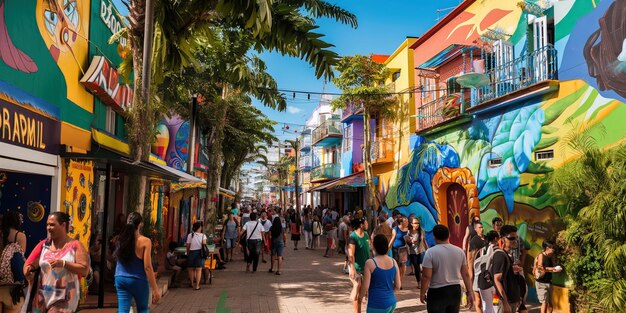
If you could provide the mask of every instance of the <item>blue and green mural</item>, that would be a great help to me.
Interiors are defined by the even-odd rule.
[[[471,121],[439,132],[412,137],[413,148],[407,164],[403,165],[389,180],[385,202],[388,210],[396,209],[408,216],[412,214],[420,218],[426,231],[430,232],[436,223],[449,225],[452,243],[460,244],[472,212],[479,212],[486,229],[491,229],[491,219],[498,215],[508,224],[517,225],[520,235],[531,249],[529,254],[534,257],[540,250],[542,241],[556,234],[561,224],[560,218],[567,213],[561,202],[551,194],[547,183],[548,173],[577,157],[567,145],[567,136],[583,129],[596,138],[599,145],[607,150],[624,141],[626,132],[623,122],[626,118],[626,37],[626,20],[622,13],[626,8],[626,0],[580,1],[557,1],[543,11],[549,18],[554,46],[557,50],[558,86],[554,91],[511,101],[506,106],[489,111],[473,110]],[[454,31],[433,37],[448,35],[449,42],[440,44],[442,49],[452,44],[468,44],[491,30],[482,28],[487,25],[509,35],[508,39],[515,48],[516,56],[527,52],[533,39],[528,22],[537,17],[523,10],[521,5],[511,9],[510,1],[477,1],[455,20]],[[537,159],[537,152],[551,152],[550,157]],[[532,268],[532,258],[527,258],[525,268]],[[428,53],[436,53],[431,46],[423,48]],[[456,190],[456,197],[449,192],[452,187]],[[563,283],[563,276],[559,275],[557,282]],[[415,54],[419,54],[422,47],[417,47]],[[475,27],[466,27],[472,21]]]

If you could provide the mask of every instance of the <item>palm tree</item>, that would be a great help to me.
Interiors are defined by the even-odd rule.
[[[171,72],[177,72],[184,67],[199,64],[195,58],[198,48],[215,45],[215,29],[221,25],[248,33],[256,51],[266,50],[279,52],[285,55],[300,57],[315,67],[317,77],[332,78],[332,68],[339,56],[328,48],[333,46],[321,39],[322,35],[314,32],[317,27],[313,18],[327,17],[356,28],[357,23],[354,15],[338,6],[320,0],[286,1],[263,0],[259,1],[227,0],[190,0],[186,1],[170,0],[123,0],[129,11],[128,26],[111,39],[127,36],[131,42],[132,52],[129,58],[120,66],[120,70],[129,73],[132,67],[134,74],[134,93],[133,106],[129,113],[128,133],[132,156],[136,161],[148,159],[151,144],[154,136],[156,123],[161,114],[151,109],[149,91],[153,86],[148,83],[152,77],[153,83],[157,85]],[[146,189],[146,179],[144,175],[139,181],[137,210],[143,210],[143,200]],[[146,44],[148,51],[144,52],[145,25],[154,22],[154,34],[148,33]],[[143,64],[152,64],[152,70],[148,72],[150,77],[143,77]],[[222,84],[222,98],[226,98],[230,93],[229,84]],[[150,9],[149,3],[154,3],[154,21]],[[267,85],[255,85],[267,89]],[[219,183],[211,189],[217,190]],[[148,85],[142,91],[142,84]],[[217,141],[221,135],[216,134]]]
[[[603,151],[599,148],[590,128],[575,128],[574,132],[570,135],[564,141],[578,158],[551,173],[550,181],[551,191],[561,199],[571,217],[566,217],[567,227],[559,234],[560,245],[564,246],[565,253],[560,253],[566,263],[565,267],[574,284],[573,293],[577,295],[576,304],[579,310],[589,309],[598,312],[619,312],[626,306],[626,240],[626,165],[626,143],[611,150]]]
[[[333,80],[334,84],[342,90],[343,94],[332,102],[333,108],[344,108],[349,103],[363,106],[364,143],[363,150],[364,169],[368,195],[368,207],[375,210],[382,205],[380,193],[374,183],[371,156],[372,131],[370,123],[372,118],[379,117],[393,120],[398,112],[394,107],[398,103],[384,84],[389,75],[388,69],[382,64],[373,61],[371,57],[359,55],[343,57],[336,67],[340,74]],[[369,215],[371,210],[367,210]]]

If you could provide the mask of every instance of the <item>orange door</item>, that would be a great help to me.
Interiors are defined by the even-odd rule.
[[[450,231],[450,243],[462,248],[462,244],[466,229],[469,223],[469,212],[467,195],[465,189],[459,184],[454,183],[449,186],[446,191],[447,203],[447,216],[448,227]]]

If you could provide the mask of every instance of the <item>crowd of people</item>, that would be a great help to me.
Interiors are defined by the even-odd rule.
[[[227,212],[218,236],[214,241],[220,265],[230,262],[241,252],[246,263],[246,273],[256,274],[260,262],[269,264],[268,273],[281,276],[284,259],[283,254],[289,234],[294,250],[298,250],[298,243],[304,236],[304,250],[324,250],[323,257],[333,257],[335,253],[345,255],[344,273],[348,274],[353,286],[350,295],[355,312],[361,312],[363,301],[367,297],[366,312],[394,312],[396,305],[395,292],[403,288],[402,281],[408,267],[417,282],[417,298],[426,305],[428,312],[459,312],[463,300],[478,313],[511,312],[526,312],[525,300],[527,291],[523,265],[528,251],[513,225],[505,225],[500,217],[492,218],[490,231],[486,233],[480,216],[472,216],[461,248],[449,243],[449,231],[445,225],[435,225],[432,234],[435,244],[430,247],[419,217],[405,216],[394,210],[390,218],[383,211],[373,222],[371,236],[369,222],[360,209],[341,217],[336,209],[306,206],[298,212],[291,206],[286,209],[271,205],[244,206],[241,210],[235,205]],[[71,219],[63,212],[50,213],[46,224],[48,236],[40,241],[28,256],[24,255],[27,237],[21,229],[23,218],[16,212],[7,212],[1,219],[0,301],[2,312],[19,312],[24,305],[28,311],[75,312],[80,298],[80,277],[97,276],[97,270],[101,246],[96,242],[88,252],[82,244],[68,235]],[[147,312],[150,299],[156,303],[160,298],[151,259],[152,241],[140,233],[144,221],[139,213],[133,212],[128,215],[112,247],[112,256],[115,260],[114,280],[120,312],[128,312],[134,299],[138,312]],[[180,280],[180,273],[186,267],[191,288],[199,291],[207,256],[206,246],[209,240],[201,222],[195,222],[185,240],[186,258],[181,259],[175,251],[177,243],[170,243],[165,267],[175,272],[174,282]],[[550,295],[552,274],[563,270],[555,261],[555,243],[546,239],[543,243],[543,250],[535,259],[532,271],[539,300],[542,304],[541,312],[552,312]],[[324,248],[320,242],[322,237],[326,238]]]
[[[353,285],[351,296],[355,312],[361,312],[362,300],[367,297],[367,312],[393,312],[395,308],[394,290],[401,290],[406,266],[411,265],[417,284],[420,301],[426,304],[427,312],[460,312],[462,301],[478,313],[512,312],[528,312],[525,304],[527,288],[523,265],[528,250],[517,234],[517,228],[512,225],[505,225],[500,217],[495,217],[491,222],[492,230],[485,234],[483,224],[479,216],[473,216],[467,229],[462,248],[452,245],[449,240],[450,234],[445,225],[435,225],[431,231],[436,244],[429,247],[419,219],[413,216],[406,217],[395,210],[390,218],[383,214],[377,218],[371,237],[367,233],[369,226],[367,219],[357,215],[350,222],[351,229],[347,243],[349,275]],[[555,243],[547,239],[543,244],[543,251],[537,257],[532,268],[538,298],[541,303],[541,313],[552,312],[551,289],[552,273],[563,271],[555,262]]]

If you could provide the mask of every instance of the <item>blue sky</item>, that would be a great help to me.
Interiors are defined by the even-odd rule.
[[[435,24],[438,17],[437,10],[453,7],[459,4],[460,0],[341,0],[329,0],[357,15],[359,27],[355,29],[327,19],[318,20],[319,28],[317,32],[326,35],[323,39],[336,46],[332,49],[340,55],[367,54],[391,54],[404,40],[408,36],[419,36]],[[280,89],[320,92],[324,90],[328,92],[339,92],[330,82],[325,85],[323,81],[315,78],[314,71],[305,61],[280,55],[276,53],[264,53],[260,55],[267,64],[269,73],[273,75],[277,81]],[[310,101],[306,94],[296,94],[295,99],[289,93],[288,98],[288,112],[280,112],[264,107],[257,102],[254,104],[262,109],[265,114],[279,123],[276,127],[276,134],[279,139],[291,139],[296,136],[291,130],[300,128],[317,104],[320,96],[311,94]],[[120,0],[112,0],[124,15],[126,11]],[[285,123],[291,123],[289,132],[281,131]],[[445,11],[438,16],[442,17],[449,11]]]

